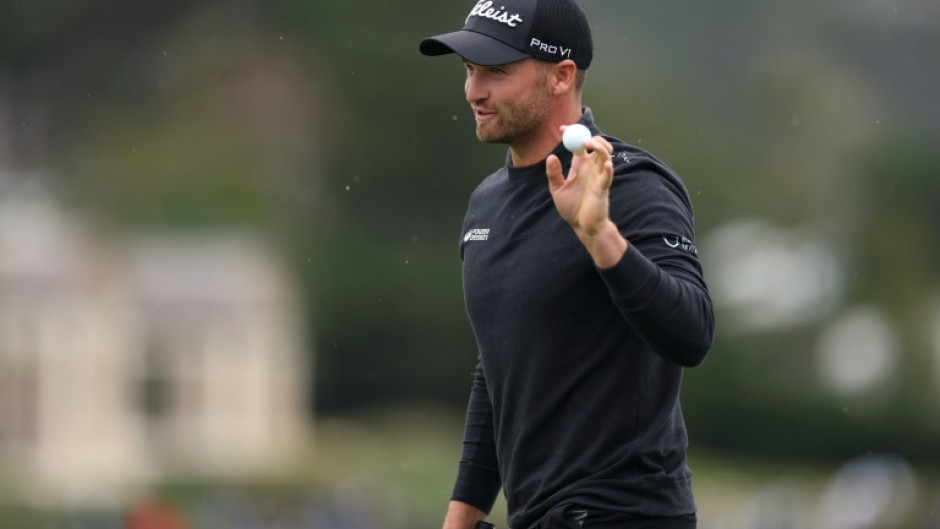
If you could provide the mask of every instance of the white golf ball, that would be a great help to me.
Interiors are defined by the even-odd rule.
[[[564,131],[562,140],[565,147],[572,152],[580,152],[585,150],[584,142],[592,137],[590,130],[585,126],[577,123],[572,125],[567,126]]]

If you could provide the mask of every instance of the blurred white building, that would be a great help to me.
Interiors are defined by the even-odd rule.
[[[29,503],[90,504],[119,502],[160,479],[185,477],[254,477],[289,468],[302,453],[309,422],[305,410],[308,365],[302,309],[292,280],[270,250],[252,235],[237,233],[138,236],[119,243],[104,244],[65,216],[39,188],[6,183],[0,173],[0,488]]]

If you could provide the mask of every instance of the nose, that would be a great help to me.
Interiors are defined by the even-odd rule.
[[[465,82],[465,90],[466,100],[471,104],[479,102],[487,98],[487,90],[480,76],[471,71],[467,75]]]

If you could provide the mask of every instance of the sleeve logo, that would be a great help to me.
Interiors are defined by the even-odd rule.
[[[681,249],[694,255],[698,255],[697,248],[691,240],[683,236],[678,236],[664,235],[663,238],[665,244],[671,248]]]

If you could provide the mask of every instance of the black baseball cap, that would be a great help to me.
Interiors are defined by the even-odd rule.
[[[422,54],[432,56],[454,53],[473,63],[486,66],[511,63],[531,57],[557,62],[567,59],[573,60],[579,69],[588,69],[593,56],[593,46],[590,28],[586,16],[573,0],[479,0],[471,11],[461,30],[424,39],[418,46]]]

